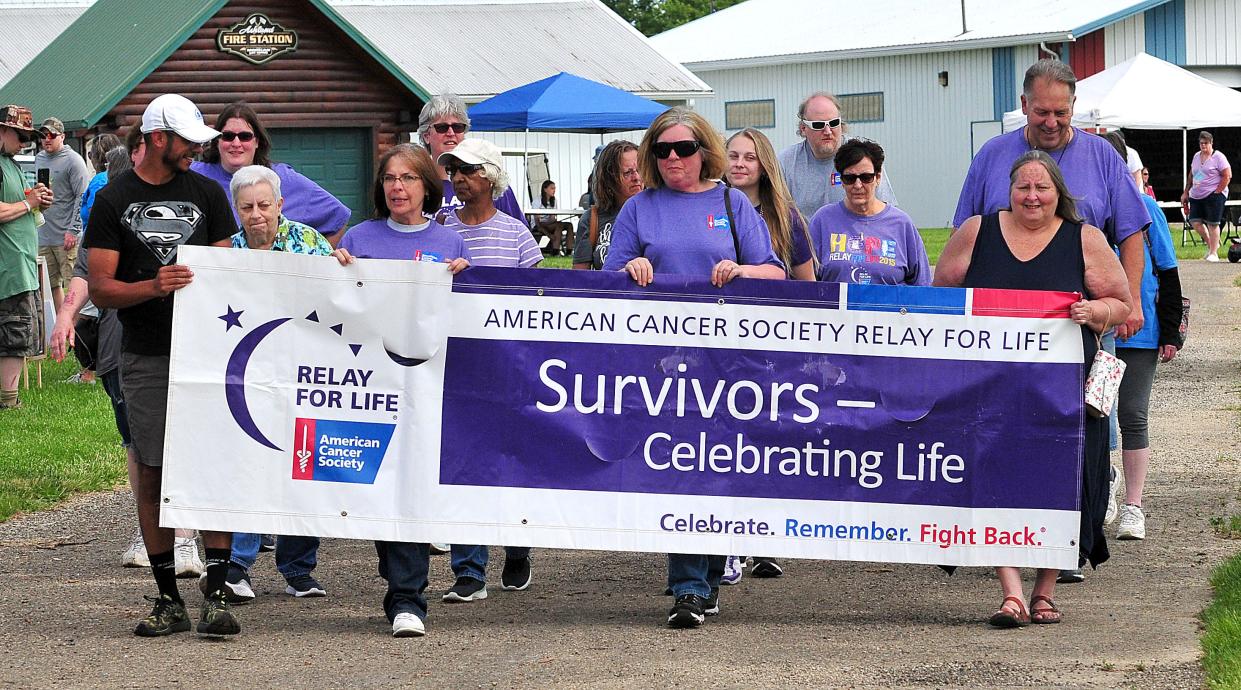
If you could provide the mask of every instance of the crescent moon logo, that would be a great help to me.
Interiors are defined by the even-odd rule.
[[[259,326],[242,338],[235,347],[227,363],[225,379],[225,396],[229,410],[239,427],[250,437],[265,447],[278,451],[282,450],[266,437],[257,427],[250,412],[245,396],[245,374],[250,359],[256,349],[268,335],[291,318],[282,318],[269,321]]]

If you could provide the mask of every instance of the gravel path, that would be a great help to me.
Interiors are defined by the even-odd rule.
[[[187,634],[152,641],[131,636],[132,627],[150,608],[141,596],[153,591],[148,571],[116,566],[135,522],[128,491],[82,496],[57,509],[0,523],[0,687],[270,685],[301,687],[409,686],[648,686],[985,687],[1187,688],[1200,686],[1198,613],[1210,600],[1209,573],[1219,562],[1237,551],[1237,544],[1214,537],[1208,518],[1238,512],[1237,403],[1238,289],[1231,286],[1241,266],[1191,261],[1181,268],[1186,291],[1195,301],[1189,350],[1159,371],[1152,406],[1152,468],[1147,487],[1148,538],[1141,542],[1112,542],[1113,558],[1083,583],[1057,589],[1065,623],[1013,631],[992,631],[983,622],[1000,601],[998,584],[986,569],[963,569],[950,579],[932,567],[838,562],[787,561],[787,575],[779,580],[746,580],[722,593],[723,614],[698,631],[671,631],[660,625],[670,600],[663,596],[664,558],[650,554],[536,550],[534,583],[529,591],[512,593],[493,588],[491,598],[474,604],[443,605],[437,596],[452,583],[446,556],[433,558],[427,638],[393,640],[379,605],[383,589],[370,543],[325,539],[317,574],[331,596],[301,601],[287,596],[269,555],[261,559],[253,574],[258,600],[238,609],[244,632],[233,640],[209,641]],[[195,609],[200,596],[183,580],[182,589]]]

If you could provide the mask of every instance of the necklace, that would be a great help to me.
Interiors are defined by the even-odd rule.
[[[1036,146],[1030,141],[1029,128],[1029,124],[1024,130],[1024,139],[1031,150],[1044,150],[1056,163],[1059,168],[1063,157],[1076,138],[1075,131],[1070,127],[1070,137],[1068,141],[1059,151],[1059,156],[1053,156],[1051,152],[1047,151]]]

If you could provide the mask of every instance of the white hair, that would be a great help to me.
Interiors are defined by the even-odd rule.
[[[242,168],[233,174],[230,184],[230,191],[235,205],[239,190],[262,183],[267,183],[270,187],[276,200],[282,199],[280,179],[277,174],[270,168],[258,165],[250,165]]]
[[[509,189],[509,179],[505,170],[490,163],[483,163],[483,174],[493,185],[492,193],[493,200],[498,199]]]
[[[463,100],[455,94],[449,93],[443,93],[432,97],[424,106],[420,112],[417,132],[421,143],[426,144],[426,135],[432,124],[437,120],[450,116],[456,117],[459,121],[467,126],[467,131],[470,124],[467,107]]]

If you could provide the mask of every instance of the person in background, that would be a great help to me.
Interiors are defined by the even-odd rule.
[[[284,197],[284,214],[286,218],[316,229],[333,244],[338,243],[351,215],[350,209],[317,183],[286,164],[273,162],[271,158],[272,140],[254,109],[242,100],[227,105],[216,119],[215,128],[222,133],[217,140],[208,144],[200,161],[196,161],[191,169],[216,181],[229,194],[231,176],[241,168],[252,165],[260,165],[273,169],[280,178]],[[235,215],[235,226],[241,226],[241,219]],[[233,207],[233,198],[228,201]]]
[[[901,210],[878,199],[875,192],[882,179],[885,153],[879,144],[868,140],[854,139],[844,144],[835,156],[835,164],[847,195],[842,202],[823,207],[810,222],[810,234],[821,260],[820,279],[831,282],[921,285],[931,285],[931,272],[927,255],[920,234],[910,217]]]
[[[1119,514],[1117,538],[1124,540],[1142,540],[1146,534],[1142,496],[1151,454],[1148,430],[1149,404],[1157,363],[1174,360],[1182,343],[1179,331],[1183,308],[1177,261],[1169,230],[1164,215],[1152,197],[1142,195],[1152,219],[1152,225],[1148,233],[1146,264],[1140,294],[1133,297],[1141,300],[1144,313],[1152,315],[1141,330],[1129,338],[1117,340],[1117,356],[1127,364],[1118,395],[1118,416],[1121,434],[1122,464],[1125,481],[1125,498],[1118,512],[1114,504],[1114,493],[1109,496],[1108,516]],[[1102,135],[1120,151],[1124,144],[1118,132]]]
[[[90,210],[93,205],[95,194],[108,182],[107,163],[107,154],[112,150],[122,146],[122,141],[114,134],[101,134],[93,139],[88,149],[88,157],[97,174],[90,180],[81,200],[80,213],[83,228],[87,226]]]
[[[1145,195],[1149,196],[1152,199],[1156,199],[1155,192],[1149,181],[1150,174],[1148,168],[1143,167],[1141,171],[1140,187]]]
[[[573,228],[570,223],[557,220],[556,215],[537,215],[533,216],[535,224],[534,231],[536,237],[541,235],[548,238],[547,249],[554,255],[571,255],[574,244]],[[541,187],[538,209],[558,209],[556,195],[556,183],[550,179],[544,181]],[[542,238],[539,245],[543,246]]]
[[[1102,232],[1082,222],[1057,163],[1045,151],[1033,150],[1020,155],[1010,168],[1010,199],[1006,209],[966,219],[948,241],[936,267],[934,286],[968,287],[1075,292],[1084,296],[1070,307],[1070,318],[1080,326],[1084,354],[1081,378],[1085,381],[1097,349],[1096,336],[1128,318],[1129,292],[1125,273]],[[1109,555],[1103,529],[1108,483],[1108,418],[1083,415],[1084,433],[1080,499],[1079,565],[1103,563]],[[1024,599],[1020,570],[1015,567],[995,568],[1004,596],[1001,606],[987,621],[994,627],[1006,628],[1059,623],[1062,615],[1053,598],[1059,570],[1039,568],[1028,608]]]
[[[593,200],[579,220],[573,254],[573,269],[601,270],[606,260],[611,242],[613,226],[617,215],[625,202],[644,188],[638,164],[638,147],[629,140],[612,141],[599,152],[591,175],[592,187],[588,193]]]
[[[675,106],[656,117],[645,134],[638,156],[642,178],[649,186],[625,203],[615,221],[610,249],[603,270],[623,270],[640,286],[650,286],[662,273],[707,278],[718,288],[737,278],[785,279],[786,270],[772,249],[771,236],[745,194],[716,181],[726,173],[726,148],[723,139],[699,113]],[[719,614],[719,587],[727,556],[696,554],[668,554],[668,586],[676,600],[665,621],[670,628],[691,628],[703,625],[706,616]],[[715,221],[704,224],[704,217]]]
[[[35,165],[38,170],[48,170],[54,201],[44,214],[45,222],[39,229],[39,255],[45,258],[56,312],[60,310],[64,297],[64,290],[71,279],[72,269],[83,228],[79,211],[82,198],[90,181],[86,163],[78,153],[65,144],[65,131],[63,123],[58,118],[50,117],[39,128],[41,149],[35,156]]]
[[[1203,260],[1210,262],[1219,262],[1220,231],[1231,175],[1230,166],[1224,154],[1214,149],[1212,133],[1203,130],[1199,135],[1200,152],[1193,156],[1191,167],[1181,199],[1182,206],[1188,219],[1208,247]]]

